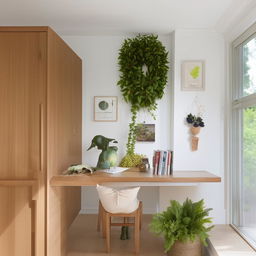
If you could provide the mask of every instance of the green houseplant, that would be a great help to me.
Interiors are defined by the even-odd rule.
[[[213,221],[208,216],[210,209],[206,209],[204,206],[204,201],[193,202],[187,198],[186,201],[182,204],[174,200],[170,201],[170,205],[167,210],[160,213],[154,215],[152,221],[150,225],[150,230],[156,234],[164,237],[164,244],[165,252],[169,252],[173,256],[179,255],[190,256],[196,255],[197,256],[201,255],[201,243],[207,246],[206,240],[208,236],[208,232],[214,227],[209,225]],[[193,244],[197,246],[193,247]]]
[[[118,83],[125,101],[130,104],[132,116],[129,126],[129,130],[126,155],[119,165],[126,167],[132,167],[138,164],[138,158],[140,163],[141,163],[143,156],[135,154],[136,130],[136,122],[138,111],[141,109],[145,109],[152,113],[157,107],[156,101],[162,98],[167,81],[168,63],[168,53],[165,48],[155,35],[139,35],[134,38],[130,38],[125,40],[119,52],[118,60],[120,75],[120,79]]]

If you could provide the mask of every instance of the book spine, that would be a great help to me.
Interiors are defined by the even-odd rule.
[[[166,167],[167,171],[167,175],[170,175],[170,166],[171,156],[171,152],[169,151],[167,151],[168,156],[167,159],[167,169]]]
[[[167,156],[167,151],[163,151],[163,160],[162,171],[162,175],[166,175],[166,170]]]
[[[159,165],[158,168],[158,175],[162,175],[162,171],[163,161],[163,151],[160,151]]]
[[[175,152],[171,151],[171,157],[170,170],[170,175],[173,175],[173,157],[174,153]]]
[[[166,151],[166,157],[165,170],[165,175],[168,175],[168,163],[169,153],[170,152]]]
[[[156,170],[156,155],[157,151],[155,149],[153,152],[153,162],[152,160],[153,167],[152,165],[153,169],[153,174],[155,174]]]
[[[158,175],[159,159],[160,157],[160,152],[158,151],[157,150],[155,157],[155,175]]]

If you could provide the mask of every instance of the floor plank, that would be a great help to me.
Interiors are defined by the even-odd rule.
[[[121,227],[111,227],[111,253],[109,254],[105,253],[106,248],[105,245],[105,240],[97,230],[97,215],[89,214],[80,214],[76,219],[72,225],[69,231],[68,238],[68,256],[128,256],[135,255],[134,250],[133,227],[130,228],[130,233],[131,237],[130,240],[120,240],[120,231]],[[144,256],[161,256],[165,255],[163,251],[163,240],[160,238],[149,232],[148,227],[152,217],[151,215],[143,215],[143,222],[141,236],[141,251],[139,255]]]

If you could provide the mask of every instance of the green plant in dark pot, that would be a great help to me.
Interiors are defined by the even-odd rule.
[[[138,155],[134,161],[136,136],[136,122],[138,111],[141,109],[147,109],[152,115],[157,107],[157,100],[162,98],[167,81],[168,63],[168,53],[165,48],[155,35],[139,35],[134,38],[130,38],[125,40],[119,52],[118,62],[120,69],[120,79],[118,83],[124,98],[127,103],[130,103],[132,116],[129,126],[129,130],[126,155],[125,158],[120,165],[126,167],[134,167],[137,162]],[[140,156],[140,164],[142,161],[142,156]]]
[[[150,225],[150,230],[156,234],[163,236],[165,241],[164,246],[166,252],[173,256],[201,256],[201,244],[207,245],[206,240],[208,237],[208,232],[214,227],[208,224],[212,223],[212,221],[208,216],[210,209],[206,209],[204,206],[204,201],[193,202],[188,199],[182,204],[174,200],[170,201],[170,205],[167,210],[160,213],[154,215],[152,221]]]

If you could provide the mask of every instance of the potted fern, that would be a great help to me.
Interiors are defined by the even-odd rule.
[[[167,210],[160,213],[154,215],[152,221],[150,225],[150,230],[156,234],[164,237],[164,248],[168,255],[175,256],[202,256],[201,249],[202,251],[201,244],[207,246],[206,240],[208,237],[208,232],[214,227],[208,224],[212,223],[212,221],[208,216],[208,212],[213,209],[206,209],[204,206],[204,201],[193,202],[187,198],[186,201],[182,204],[174,200],[170,201],[170,205]]]

